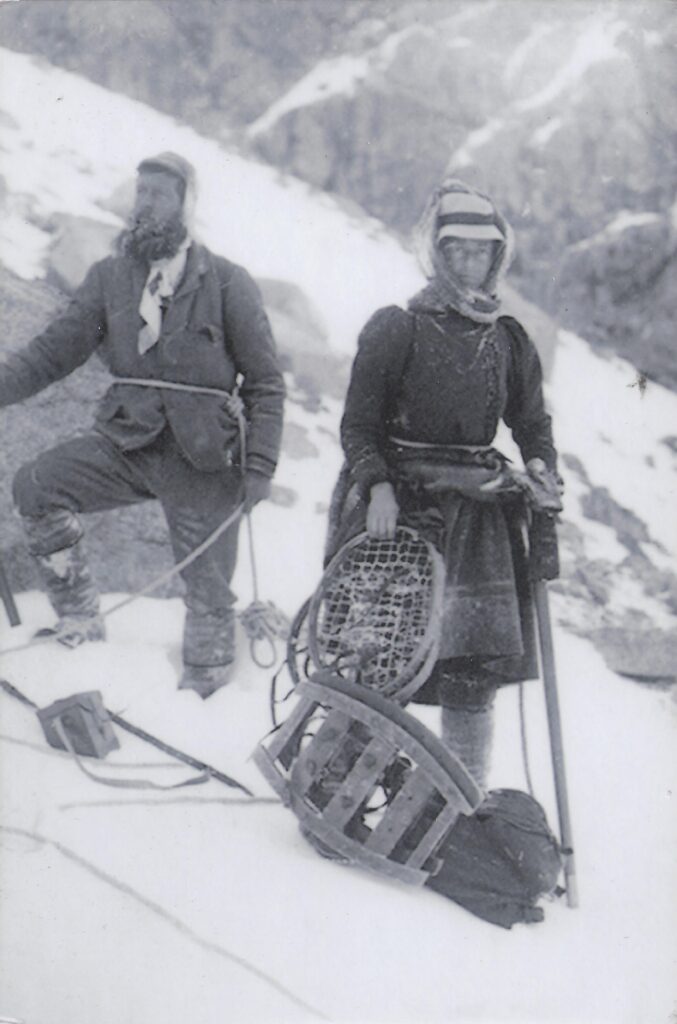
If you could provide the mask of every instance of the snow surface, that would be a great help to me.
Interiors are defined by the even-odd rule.
[[[454,171],[472,163],[474,159],[473,152],[487,143],[499,132],[504,128],[505,121],[502,116],[488,119],[485,124],[469,133],[463,144],[454,153],[450,160],[449,165]]]
[[[546,903],[546,923],[504,931],[481,921],[440,896],[324,861],[302,841],[292,814],[274,802],[248,803],[216,781],[173,793],[106,788],[84,777],[66,755],[46,747],[34,712],[0,692],[0,885],[0,1017],[32,1024],[221,1024],[225,1021],[478,1022],[653,1024],[669,1020],[675,997],[676,817],[673,691],[641,686],[612,674],[591,645],[556,626],[555,641],[581,906]],[[409,293],[417,278],[409,257],[371,221],[347,218],[330,200],[193,134],[164,116],[26,57],[5,53],[0,104],[15,123],[2,119],[3,169],[15,215],[15,243],[2,256],[18,273],[39,266],[40,248],[20,211],[91,213],[126,177],[135,160],[164,147],[188,153],[205,181],[198,217],[205,240],[267,276],[280,276],[300,284],[320,307],[344,352],[354,348],[354,293],[361,323],[376,306]],[[109,642],[68,651],[47,643],[9,654],[52,616],[43,595],[18,595],[22,625],[11,630],[0,605],[0,673],[40,706],[82,690],[101,689],[109,709],[238,779],[264,799],[272,796],[249,756],[271,725],[267,701],[272,670],[254,666],[242,634],[234,682],[204,703],[193,693],[177,691],[183,603],[142,598],[108,617]],[[592,481],[642,518],[654,540],[644,546],[654,560],[674,557],[674,456],[661,439],[674,432],[676,398],[655,384],[641,392],[627,363],[594,355],[583,340],[562,332],[549,394],[559,448],[580,457]],[[287,421],[304,430],[319,454],[302,459],[283,454],[277,480],[297,496],[289,509],[267,504],[253,515],[260,595],[292,616],[319,579],[327,501],[340,461],[337,431],[340,406],[328,399],[319,414],[306,411],[291,393]],[[119,729],[121,749],[89,767],[104,776],[173,782],[192,773]],[[491,786],[525,788],[516,687],[500,692]],[[557,821],[541,685],[524,687],[531,776],[553,826]],[[581,481],[568,470],[566,518],[580,527],[592,556],[619,562],[626,553],[605,524],[590,524],[580,510]],[[254,595],[244,542],[234,585],[243,609]],[[278,223],[284,226],[285,246],[263,244]],[[437,730],[437,712],[423,708],[419,718]],[[104,595],[105,610],[125,595]]]
[[[297,82],[278,100],[269,107],[266,112],[248,127],[248,134],[253,137],[268,130],[282,117],[293,110],[324,100],[334,95],[352,95],[357,84],[363,80],[369,72],[369,62],[367,57],[344,54],[338,57],[321,61],[306,75]]]
[[[645,226],[649,224],[656,224],[661,223],[662,218],[658,214],[651,212],[636,212],[624,210],[617,215],[612,222],[607,225],[604,233],[621,233],[629,228]]]
[[[537,147],[545,147],[550,140],[560,129],[564,123],[562,118],[558,117],[553,117],[546,120],[545,124],[538,128],[532,135],[530,141],[531,145]]]
[[[172,794],[105,788],[82,776],[68,757],[45,746],[35,714],[0,694],[3,826],[0,830],[0,866],[4,891],[1,914],[0,1015],[38,1024],[194,1021],[205,1024],[233,1021],[436,1021],[603,1022],[649,1024],[668,1019],[674,994],[674,970],[675,820],[674,700],[612,675],[588,643],[559,633],[560,689],[581,904],[575,911],[558,902],[545,904],[546,922],[504,931],[473,917],[442,897],[322,860],[302,841],[292,814],[275,803],[248,804],[218,782]],[[145,599],[109,618],[110,642],[69,652],[46,646],[4,658],[2,672],[41,707],[64,695],[94,688],[102,690],[106,704],[128,720],[235,777],[260,796],[271,796],[248,756],[270,727],[267,704],[270,673],[253,667],[242,643],[235,682],[206,702],[175,688],[182,613],[181,602]],[[143,778],[166,784],[191,776],[152,748],[118,730],[122,748],[90,769],[112,778]],[[520,752],[516,691],[510,687],[499,696],[492,785],[525,788]],[[526,687],[526,711],[531,770],[538,796],[556,822],[540,685]],[[19,596],[23,624],[10,639],[23,640],[49,614],[41,594]]]

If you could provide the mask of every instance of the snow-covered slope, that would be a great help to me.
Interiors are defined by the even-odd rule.
[[[410,1021],[650,1024],[669,1019],[675,993],[671,935],[677,891],[674,744],[675,706],[671,691],[641,687],[610,672],[589,642],[556,629],[564,735],[581,898],[579,910],[548,903],[545,924],[506,932],[478,920],[442,898],[323,861],[300,838],[293,815],[271,802],[248,804],[216,782],[175,794],[104,788],[83,777],[67,757],[46,747],[34,712],[0,692],[0,885],[0,1018],[42,1024],[164,1024],[185,1021]],[[143,155],[162,148],[179,149],[195,161],[204,184],[197,217],[204,240],[263,274],[299,283],[324,312],[335,347],[351,351],[357,327],[379,303],[404,298],[418,278],[409,258],[374,222],[348,217],[328,199],[220,148],[160,115],[47,66],[9,53],[0,85],[0,136],[9,210],[2,260],[26,277],[36,272],[45,239],[38,222],[57,210],[104,218],[100,205]],[[182,602],[144,598],[109,617],[110,643],[67,651],[48,644],[2,655],[0,673],[40,706],[79,690],[100,689],[109,708],[270,797],[249,756],[269,727],[268,696],[271,672],[254,665],[242,634],[234,682],[207,702],[177,689]],[[583,340],[563,333],[549,393],[560,449],[579,460],[590,481],[567,464],[566,529],[578,528],[586,557],[619,565],[628,555],[613,528],[584,514],[591,481],[642,520],[649,538],[640,547],[658,568],[674,557],[672,450],[660,440],[674,432],[676,396],[652,384],[642,392],[627,364],[594,356]],[[327,497],[339,465],[338,402],[309,413],[292,395],[287,418],[310,441],[302,453],[290,445],[282,458],[277,481],[296,495],[293,506],[261,506],[253,516],[260,594],[292,615],[319,579]],[[516,688],[500,693],[492,786],[525,788]],[[92,769],[108,777],[172,781],[190,774],[139,741],[119,732],[122,748]],[[527,734],[536,794],[557,823],[541,686],[530,682],[525,691]],[[23,643],[50,616],[44,596],[18,594],[22,625],[11,630],[0,607],[0,653]],[[633,581],[611,597],[660,618],[667,608]],[[245,543],[235,583],[243,607],[254,596]],[[558,618],[575,618],[570,594],[555,599]],[[436,713],[425,708],[422,720],[437,729]],[[105,595],[104,608],[111,608],[121,595]]]
[[[27,56],[2,49],[0,75],[0,136],[2,173],[7,189],[7,215],[0,230],[0,259],[25,277],[40,275],[40,261],[50,237],[39,232],[40,222],[59,211],[111,221],[100,204],[108,201],[115,189],[133,178],[137,163],[146,156],[173,147],[195,163],[200,190],[196,212],[198,234],[213,250],[245,265],[254,275],[293,281],[322,309],[332,309],[330,342],[337,351],[351,351],[358,331],[375,308],[387,302],[404,300],[420,279],[412,261],[374,219],[346,214],[334,200],[251,159],[247,160],[145,106]]]
[[[218,783],[168,794],[106,789],[83,777],[68,758],[45,746],[35,714],[0,693],[3,826],[0,830],[0,868],[3,884],[0,978],[0,1015],[41,1024],[94,1021],[98,1024],[244,1021],[459,1022],[654,1024],[668,1018],[674,993],[671,933],[674,923],[676,821],[673,804],[677,775],[672,749],[676,709],[668,694],[643,689],[610,673],[587,642],[562,634],[557,636],[563,720],[581,902],[576,911],[559,902],[545,905],[546,923],[503,931],[474,918],[442,897],[323,861],[302,841],[293,816],[276,804],[249,804]],[[175,689],[181,603],[146,600],[110,619],[110,643],[69,652],[45,648],[3,659],[3,673],[40,705],[82,689],[102,689],[107,705],[135,723],[224,770],[262,795],[270,795],[247,757],[271,724],[266,707],[269,673],[253,667],[243,646],[234,683],[206,702]],[[120,731],[122,749],[90,769],[115,779],[144,778],[166,785],[191,774]],[[500,695],[492,785],[524,787],[516,694],[510,687]],[[525,692],[530,761],[537,794],[555,821],[541,688],[534,682]],[[11,637],[26,638],[48,612],[44,600],[23,594],[18,601],[25,624]]]

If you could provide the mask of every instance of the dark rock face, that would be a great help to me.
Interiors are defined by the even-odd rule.
[[[133,4],[109,0],[43,0],[31,5],[2,4],[0,30],[5,46],[47,57],[50,61],[182,119],[213,135],[224,134],[255,118],[320,59],[345,41],[347,35],[367,16],[373,21],[392,6],[385,0],[303,0],[299,2],[268,0],[229,0],[226,4],[207,0],[134,0]]]
[[[497,71],[496,63],[482,64],[463,46],[457,49],[440,40],[433,28],[419,27],[406,33],[393,47],[387,44],[364,56],[365,73],[352,88],[322,100],[320,84],[318,101],[291,110],[274,122],[270,128],[252,135],[252,146],[267,160],[325,190],[356,198],[365,209],[395,228],[406,231],[413,225],[429,192],[443,174],[452,145],[461,143],[469,127],[479,127],[490,114],[488,81]],[[326,70],[329,81],[335,71],[330,64]]]
[[[599,235],[566,249],[559,271],[555,304],[561,322],[590,340],[607,346],[634,363],[641,374],[677,388],[677,362],[674,358],[674,326],[677,314],[677,233],[666,215],[645,214],[622,217]]]
[[[671,349],[677,290],[675,269],[674,168],[677,158],[675,49],[677,26],[667,5],[625,5],[607,10],[585,4],[527,4],[466,5],[464,14],[438,19],[433,27],[421,26],[364,54],[366,71],[351,88],[323,99],[320,93],[253,133],[252,144],[265,158],[322,187],[357,199],[366,209],[405,233],[414,225],[432,185],[449,171],[491,192],[515,228],[519,245],[512,278],[524,296],[594,342],[619,352],[650,378],[675,387],[677,375]]]
[[[639,623],[634,625],[628,624],[622,627],[604,627],[594,632],[592,638],[612,670],[622,675],[649,682],[674,682],[677,677],[677,633],[670,634],[663,630],[652,628],[646,623]]]

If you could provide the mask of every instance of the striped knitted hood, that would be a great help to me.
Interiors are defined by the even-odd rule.
[[[440,312],[449,307],[477,322],[490,323],[496,320],[500,313],[499,283],[506,272],[513,256],[514,240],[512,229],[487,195],[457,179],[451,178],[445,180],[431,195],[414,234],[415,248],[419,262],[428,280],[428,285],[409,302],[409,309],[426,309]],[[494,240],[497,244],[494,261],[484,285],[479,289],[470,289],[461,284],[450,272],[440,253],[439,243],[442,238],[451,236],[480,240]]]

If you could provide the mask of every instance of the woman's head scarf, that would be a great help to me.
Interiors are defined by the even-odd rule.
[[[421,266],[428,280],[428,285],[413,301],[416,305],[441,311],[450,307],[459,313],[479,323],[493,323],[500,314],[500,302],[497,292],[499,281],[506,271],[513,255],[514,238],[512,229],[487,195],[457,179],[451,178],[445,180],[432,194],[415,231],[416,252]],[[440,251],[440,242],[446,237],[453,237],[496,242],[495,256],[487,278],[480,289],[472,289],[462,284],[450,271]]]

